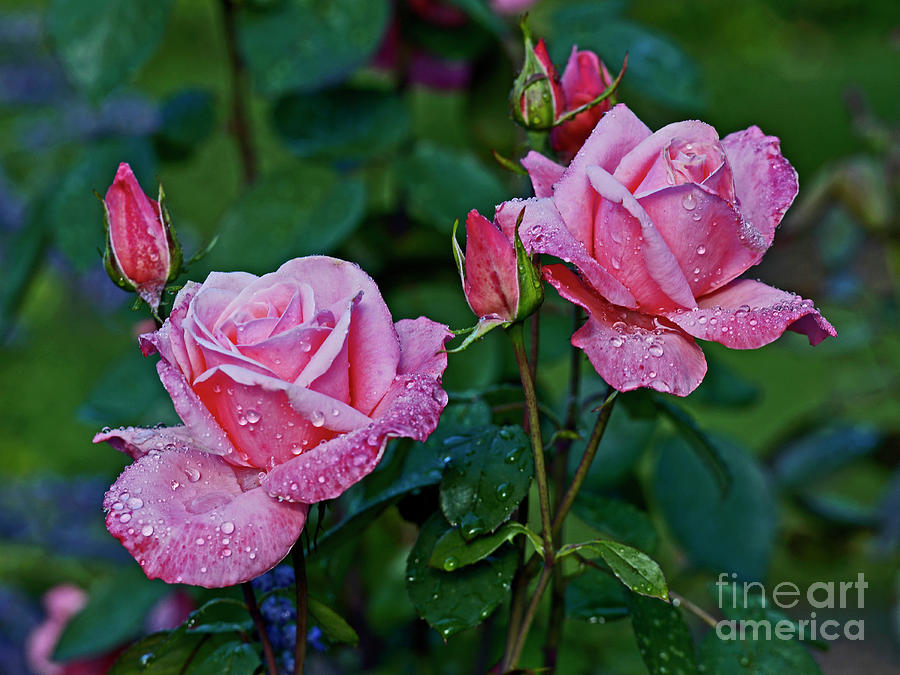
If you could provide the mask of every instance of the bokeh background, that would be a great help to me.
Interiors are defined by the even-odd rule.
[[[449,235],[454,219],[530,190],[524,180],[495,164],[490,150],[518,158],[526,147],[507,114],[507,96],[521,54],[514,17],[496,14],[484,3],[459,0],[442,12],[434,2],[272,0],[0,1],[0,620],[0,672],[26,672],[22,640],[42,619],[41,594],[64,581],[98,594],[145,585],[135,564],[102,527],[101,495],[127,461],[109,447],[91,445],[92,434],[104,425],[173,423],[176,419],[150,359],[141,358],[134,339],[147,315],[106,278],[97,248],[103,246],[102,209],[91,191],[105,192],[120,161],[130,162],[148,194],[162,181],[176,229],[188,257],[218,235],[217,245],[184,277],[201,281],[209,270],[271,271],[289,257],[323,252],[359,262],[379,283],[396,318],[426,315],[460,329],[472,323],[450,254]],[[835,610],[838,618],[865,618],[865,641],[836,643],[812,654],[825,673],[898,673],[900,505],[900,218],[900,5],[889,0],[539,1],[531,9],[531,24],[561,66],[573,44],[596,50],[614,70],[628,50],[631,64],[619,94],[651,128],[690,117],[708,121],[723,135],[752,124],[781,139],[783,152],[800,173],[800,194],[754,277],[814,299],[840,333],[813,350],[794,333],[759,351],[739,352],[704,344],[711,372],[696,394],[679,403],[706,433],[737,450],[733,468],[743,488],[724,502],[690,476],[692,456],[673,440],[671,421],[640,418],[638,405],[620,409],[595,467],[597,485],[648,510],[656,547],[674,589],[715,613],[708,585],[718,571],[733,569],[768,583],[853,580],[862,571],[870,583],[864,609]],[[359,541],[349,581],[313,570],[323,594],[349,614],[363,641],[358,650],[331,650],[315,657],[316,672],[470,672],[489,625],[453,638],[448,646],[417,620],[403,588],[403,564],[416,531],[391,507]],[[627,622],[592,623],[572,595],[560,672],[646,673]],[[452,359],[445,379],[450,391],[497,390],[517,379],[501,336],[495,335]],[[548,399],[561,401],[567,375],[569,315],[549,290],[542,328],[540,386]],[[140,625],[117,638],[137,638]]]

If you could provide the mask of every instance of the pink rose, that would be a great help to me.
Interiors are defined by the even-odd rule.
[[[536,4],[537,0],[490,0],[490,6],[493,11],[499,14],[516,14],[521,13],[529,9],[532,5]]]
[[[105,212],[107,235],[107,244],[104,260],[108,273],[115,283],[126,290],[135,290],[155,311],[166,283],[178,274],[181,261],[181,254],[173,233],[163,202],[163,194],[160,188],[160,201],[151,200],[141,189],[128,163],[121,163],[114,179],[103,200]]]
[[[751,349],[770,343],[788,329],[807,335],[813,345],[837,333],[809,301],[757,281],[736,278],[759,261],[772,242],[775,230],[798,191],[797,174],[780,152],[778,138],[766,136],[755,126],[720,139],[713,127],[697,121],[676,122],[653,133],[624,105],[618,105],[603,117],[567,169],[532,151],[523,161],[532,181],[537,198],[507,202],[497,208],[496,221],[510,233],[523,206],[527,207],[519,233],[527,250],[550,254],[573,264],[578,274],[561,264],[544,266],[544,276],[562,296],[588,310],[588,322],[572,336],[572,344],[584,350],[599,374],[612,386],[623,391],[644,387],[685,396],[698,386],[707,371],[704,354],[693,338],[716,341],[732,348]]]
[[[578,51],[574,45],[561,80],[561,84],[565,101],[565,111],[571,111],[594,100],[610,86],[612,79],[605,65],[594,52],[586,50]],[[552,147],[563,161],[568,163],[581,147],[604,113],[610,109],[610,103],[608,99],[579,114],[572,119],[552,129],[550,138]]]
[[[157,332],[141,336],[143,353],[159,352],[158,373],[185,425],[171,428],[105,430],[94,441],[106,441],[135,458],[106,495],[107,527],[140,563],[148,577],[216,588],[246,581],[274,566],[286,555],[303,528],[309,504],[336,497],[376,468],[389,437],[400,436],[424,440],[433,430],[448,399],[439,382],[448,361],[442,347],[450,335],[446,327],[423,317],[394,323],[374,281],[353,264],[326,256],[292,259],[275,272],[259,277],[241,272],[211,274],[203,284],[190,283],[178,294],[171,315]]]

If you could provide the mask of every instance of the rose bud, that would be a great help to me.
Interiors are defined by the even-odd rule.
[[[463,347],[498,325],[508,325],[516,321],[520,321],[532,314],[543,301],[543,290],[540,279],[540,271],[536,269],[518,237],[515,227],[521,221],[523,209],[516,224],[503,230],[473,209],[468,215],[466,224],[467,238],[465,256],[460,250],[454,234],[453,240],[454,252],[468,304],[479,319],[478,327],[463,344]]]
[[[156,312],[165,284],[177,277],[181,262],[181,252],[164,203],[164,193],[160,185],[159,201],[153,201],[141,189],[129,165],[120,163],[115,179],[103,199],[107,239],[104,263],[110,278],[120,287],[129,291],[135,291]]]
[[[525,60],[521,71],[516,79],[511,93],[510,102],[511,111],[514,119],[518,124],[530,130],[549,130],[564,108],[564,97],[555,68],[549,57],[544,40],[540,39],[535,47],[533,43],[531,33],[524,19],[521,26],[523,31],[525,50]]]
[[[605,65],[594,52],[586,50],[578,51],[574,45],[561,80],[561,85],[566,104],[566,111],[573,110],[592,101],[599,96],[612,84],[613,80]],[[611,100],[607,99],[580,113],[570,120],[554,128],[550,137],[551,145],[561,160],[568,163],[581,147],[602,116],[611,106]]]

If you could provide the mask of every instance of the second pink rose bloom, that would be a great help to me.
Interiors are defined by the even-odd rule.
[[[706,373],[706,360],[694,338],[715,341],[732,348],[749,349],[765,345],[790,330],[806,334],[813,345],[837,333],[808,300],[754,280],[737,278],[760,260],[773,241],[776,227],[798,192],[797,174],[781,153],[778,140],[753,127],[719,138],[715,128],[698,121],[679,122],[652,132],[623,104],[605,114],[567,168],[533,151],[523,161],[534,186],[536,198],[506,202],[497,208],[495,222],[510,234],[523,207],[526,214],[518,232],[527,250],[556,256],[574,267],[558,264],[544,266],[544,276],[564,298],[585,308],[589,320],[572,336],[572,344],[583,349],[600,375],[614,388],[624,391],[645,387],[684,396],[697,388]]]

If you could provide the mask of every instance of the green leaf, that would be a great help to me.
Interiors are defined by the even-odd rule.
[[[795,439],[779,450],[774,463],[774,471],[779,485],[792,489],[804,488],[816,480],[836,471],[862,457],[869,455],[878,447],[882,437],[877,429],[860,425],[854,426],[843,424],[819,428],[807,435]]]
[[[359,179],[340,176],[331,169],[311,164],[294,164],[264,176],[243,194],[223,218],[218,242],[208,258],[216,269],[238,269],[261,274],[271,272],[287,260],[297,256],[329,253],[342,243],[362,221],[365,213],[365,186]]]
[[[493,427],[469,438],[464,446],[460,446],[444,472],[440,490],[441,509],[448,521],[459,528],[463,537],[468,540],[495,529],[507,520],[527,493],[533,474],[533,465],[529,441],[521,427],[507,426],[501,428]]]
[[[5,231],[0,234],[0,267],[3,271],[3,283],[0,287],[0,340],[11,327],[33,279],[42,262],[49,236],[38,223],[33,226],[29,223],[19,231]]]
[[[590,623],[602,623],[628,616],[628,591],[616,578],[602,571],[589,567],[581,574],[567,583],[565,593],[565,607],[569,617]]]
[[[168,586],[161,582],[148,581],[136,567],[130,566],[117,574],[99,579],[89,590],[88,604],[66,626],[54,651],[54,660],[64,661],[102,654],[135,638],[141,633],[144,620],[149,611],[168,591]]]
[[[101,375],[78,412],[79,418],[87,423],[114,426],[148,426],[161,423],[174,425],[180,423],[169,397],[155,376],[155,364],[149,359],[143,357],[137,349],[130,349],[127,354],[112,363]]]
[[[437,571],[428,565],[428,561],[437,541],[450,528],[440,514],[434,514],[421,528],[417,541],[410,553],[407,562],[407,588],[411,600],[419,615],[445,638],[480,623],[506,598],[517,564],[518,557],[515,551],[510,549],[454,572]]]
[[[307,597],[308,611],[328,639],[334,642],[350,644],[356,646],[359,642],[359,637],[354,629],[336,612],[328,606],[312,597]]]
[[[191,675],[252,675],[261,664],[260,656],[253,645],[235,640],[221,645],[200,662],[196,661],[197,665],[190,670]]]
[[[699,651],[699,664],[706,672],[721,675],[754,675],[758,673],[790,673],[794,675],[821,675],[821,670],[803,645],[796,639],[779,639],[774,629],[780,621],[761,607],[748,607],[732,618],[733,622],[746,621],[745,639],[740,638],[740,623],[721,622],[717,628],[709,631],[702,640]],[[734,639],[721,639],[716,631],[721,631],[722,636]]]
[[[709,470],[715,478],[723,495],[729,490],[733,478],[731,474],[727,463],[721,454],[718,447],[700,427],[687,411],[667,399],[654,395],[653,399],[659,411],[671,422],[675,429],[704,462]]]
[[[396,94],[378,91],[345,89],[325,92],[315,95],[291,93],[278,100],[271,112],[274,126],[290,150],[301,157],[318,156],[333,158],[367,158],[382,155],[404,142],[411,135],[411,119],[405,102]]]
[[[186,157],[198,146],[208,139],[214,130],[216,121],[215,98],[211,92],[199,89],[185,89],[169,97],[162,103],[160,127],[154,136],[157,148],[164,156],[174,159],[181,159]]]
[[[248,614],[245,604],[232,598],[220,597],[211,599],[198,609],[192,612],[182,624],[181,628],[191,633],[224,633],[245,632],[252,629],[252,621]]]
[[[291,91],[308,92],[346,79],[355,69],[365,64],[377,48],[387,27],[392,5],[386,0],[330,0],[326,3],[315,0],[285,0],[270,9],[263,10],[248,8],[240,13],[239,36],[240,47],[257,88],[266,95],[276,95]]]
[[[54,0],[50,7],[48,19],[48,29],[57,52],[69,78],[79,87],[94,97],[102,97],[134,75],[153,55],[161,41],[172,6],[172,0]]]
[[[733,408],[739,408],[752,405],[760,399],[761,390],[759,386],[736,371],[714,355],[706,352],[707,373],[699,387],[691,396],[692,402],[711,406]]]
[[[577,550],[585,554],[591,552],[599,555],[621,582],[635,593],[664,599],[668,599],[667,585],[663,573],[658,564],[643,552],[615,541],[607,540],[597,540],[582,544],[564,547],[562,551]]]
[[[703,93],[697,67],[689,56],[667,37],[632,21],[619,17],[623,3],[580,2],[562,6],[552,14],[547,36],[552,56],[557,63],[563,63],[568,57],[572,45],[597,52],[612,72],[617,72],[621,66],[625,52],[629,53],[629,66],[623,82],[627,89],[666,105],[682,108],[695,109],[703,105]]]
[[[643,551],[654,551],[658,543],[658,535],[648,515],[628,502],[588,493],[582,490],[578,495],[573,506],[574,512],[587,524],[614,539],[635,547]]]
[[[693,641],[689,630],[678,608],[664,601],[630,593],[629,604],[633,628],[641,655],[650,675],[694,675],[698,672]],[[709,671],[718,675],[718,670]]]
[[[419,144],[411,156],[400,163],[400,179],[407,193],[410,213],[419,220],[449,234],[454,220],[464,221],[469,210],[477,209],[483,213],[491,214],[495,205],[501,203],[506,197],[506,191],[498,178],[471,154],[448,150],[427,142]]]
[[[190,634],[182,629],[151,634],[127,648],[118,658],[106,675],[132,675],[139,672],[148,675],[192,675],[197,667],[222,644],[228,640],[223,636]]]
[[[467,541],[457,528],[450,529],[443,534],[437,542],[429,560],[429,566],[446,571],[451,571],[474,563],[485,558],[505,543],[512,540],[517,534],[524,534],[529,539],[536,550],[541,553],[543,547],[539,537],[525,526],[517,522],[510,522],[499,528],[496,532]]]
[[[761,579],[765,574],[772,551],[776,521],[776,507],[773,494],[761,469],[753,458],[737,446],[722,442],[716,442],[717,451],[726,464],[727,471],[733,478],[728,493],[723,496],[718,481],[710,474],[709,465],[701,460],[684,440],[674,437],[663,444],[655,469],[654,489],[658,503],[669,527],[683,546],[693,564],[715,571],[737,572],[744,579]]]

